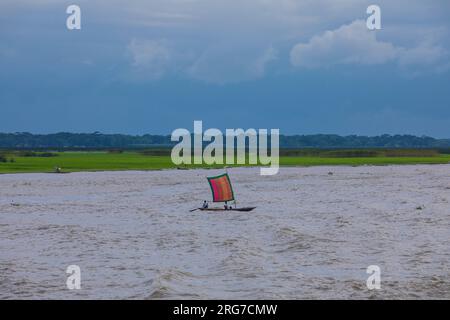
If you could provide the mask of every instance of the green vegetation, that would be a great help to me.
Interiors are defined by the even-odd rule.
[[[156,150],[131,151],[113,150],[102,152],[35,152],[31,154],[25,154],[21,151],[4,151],[0,153],[0,173],[54,172],[55,167],[60,167],[63,172],[88,171],[139,170],[174,169],[178,167],[172,163],[167,149],[154,149]],[[306,166],[329,165],[349,165],[353,166],[366,165],[413,164],[443,164],[450,163],[450,154],[441,154],[433,150],[375,150],[369,149],[366,150],[282,150],[280,160],[281,166]],[[207,167],[214,167],[219,168],[224,166],[190,165],[182,168]]]
[[[29,133],[0,133],[0,154],[0,173],[53,172],[60,170],[64,172],[84,171],[143,170],[173,169],[178,167],[171,162],[170,155],[173,143],[168,135],[146,135],[138,136],[115,134],[104,134],[96,132],[79,134],[69,133],[59,133],[44,135],[36,135]],[[383,135],[374,137],[326,135],[310,135],[280,136],[280,146],[285,149],[280,150],[280,165],[285,166],[349,165],[428,164],[450,163],[450,139],[436,139],[428,137],[419,137],[408,135]],[[187,165],[178,169],[199,167],[220,168],[224,165],[209,166],[205,165]]]
[[[148,134],[142,135],[108,134],[104,134],[99,132],[91,133],[71,133],[65,132],[41,135],[22,132],[16,133],[0,133],[0,147],[11,149],[41,149],[49,148],[62,150],[73,149],[78,149],[82,150],[91,149],[129,149],[146,147],[171,146],[176,143],[170,140],[170,135],[152,135]],[[370,137],[353,135],[345,136],[330,134],[317,134],[313,135],[294,135],[290,136],[280,135],[280,146],[283,148],[348,148],[352,149],[361,148],[450,148],[450,139],[437,139],[425,136],[420,137],[411,135],[383,135]]]
[[[358,157],[356,158],[371,157],[434,157],[446,152],[433,149],[285,149],[280,151],[280,156],[293,157],[314,157],[337,158],[351,158]]]
[[[173,168],[170,157],[166,156],[144,156],[138,153],[132,152],[113,153],[107,152],[58,152],[56,157],[25,157],[18,155],[7,155],[7,157],[14,156],[15,162],[11,162],[1,163],[0,168],[0,173],[38,172],[53,172],[56,167],[60,167],[63,172],[86,171],[126,170],[145,170]]]
[[[353,166],[370,165],[391,165],[420,164],[445,164],[450,163],[450,155],[442,155],[434,157],[368,157],[336,158],[314,157],[282,157],[280,160],[282,166],[307,166],[330,165],[349,165]]]

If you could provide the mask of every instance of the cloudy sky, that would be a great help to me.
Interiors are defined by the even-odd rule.
[[[192,128],[194,120],[204,120],[204,127],[233,128],[278,128],[285,134],[335,133],[368,135],[406,133],[450,138],[450,2],[446,0],[381,0],[377,1],[353,0],[130,0],[65,1],[48,0],[1,0],[0,8],[0,132],[28,131],[36,133],[65,132],[169,133],[179,127]],[[368,31],[366,25],[366,9],[371,3],[381,6],[382,30]],[[81,6],[81,30],[66,29],[66,9],[71,3]]]

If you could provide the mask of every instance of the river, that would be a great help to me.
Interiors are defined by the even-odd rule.
[[[257,206],[253,212],[223,212],[209,213],[189,210],[212,198],[205,176],[220,174],[222,170],[171,170],[140,172],[136,171],[54,174],[16,174],[0,175],[0,299],[310,299],[450,299],[450,165],[387,166],[282,168],[277,176],[260,176],[257,168],[228,168],[238,206]],[[66,286],[68,265],[78,265],[81,271],[81,290],[69,290]],[[381,290],[369,290],[365,282],[370,275],[365,272],[370,264],[380,267]]]

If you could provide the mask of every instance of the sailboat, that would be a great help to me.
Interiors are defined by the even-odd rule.
[[[236,207],[222,208],[217,208],[204,207],[191,210],[192,211],[196,210],[207,211],[238,211],[247,212],[251,211],[257,207],[245,207],[237,208],[233,190],[230,179],[227,173],[225,173],[220,175],[212,177],[207,177],[211,189],[213,200],[213,202],[229,202],[233,201]]]

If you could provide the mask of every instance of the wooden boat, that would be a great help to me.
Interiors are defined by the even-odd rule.
[[[247,212],[251,211],[257,207],[243,207],[241,208],[233,208],[229,209],[219,208],[198,208],[198,210],[205,211],[234,211]]]
[[[191,212],[198,210],[205,211],[222,212],[229,211],[248,212],[253,210],[257,207],[241,207],[243,208],[232,207],[228,205],[228,202],[234,202],[234,205],[236,205],[233,189],[232,188],[230,179],[227,173],[221,175],[212,177],[207,177],[211,189],[213,200],[213,202],[221,202],[226,204],[230,208],[228,209],[217,207],[203,207],[190,210]]]
[[[60,167],[55,167],[55,170],[52,172],[50,173],[63,174],[67,174],[71,172],[63,171],[62,170]]]

